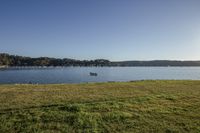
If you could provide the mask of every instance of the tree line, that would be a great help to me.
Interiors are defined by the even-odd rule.
[[[89,60],[78,60],[65,58],[63,59],[51,58],[45,57],[33,58],[21,56],[14,55],[10,55],[5,53],[1,53],[3,54],[0,54],[0,65],[3,66],[109,66],[111,61],[103,59]]]
[[[0,53],[0,66],[200,66],[200,61],[179,61],[163,60],[145,61],[128,61],[112,62],[108,60],[104,59],[88,60],[78,60],[66,58],[62,59],[53,58],[45,57],[33,58],[21,56],[14,55],[10,55],[6,53]]]
[[[179,61],[173,60],[175,61],[171,60],[154,60],[152,61],[128,61],[116,62],[112,62],[112,65],[115,66],[152,66],[157,67],[155,66],[162,67],[177,66],[200,66],[200,61]]]

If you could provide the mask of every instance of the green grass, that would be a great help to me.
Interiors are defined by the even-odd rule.
[[[71,133],[82,132],[92,132],[113,133],[117,132],[124,133],[128,132],[133,133],[187,133],[189,132],[200,133],[200,81],[139,81],[137,82],[109,83],[70,84],[50,85],[0,85],[0,132],[41,132],[45,133],[56,132],[67,132]]]

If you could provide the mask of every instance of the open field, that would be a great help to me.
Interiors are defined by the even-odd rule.
[[[71,133],[76,132],[118,132],[123,133],[127,132],[142,133],[150,132],[154,133],[158,132],[165,133],[184,133],[192,132],[196,133],[200,132],[200,81],[140,81],[136,82],[110,83],[69,84],[51,85],[0,85],[0,132],[67,132]]]

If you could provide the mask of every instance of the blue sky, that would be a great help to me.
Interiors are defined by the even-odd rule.
[[[119,60],[153,60],[157,59],[182,60],[200,60],[200,0],[0,0],[0,52],[3,52],[34,57],[45,56],[62,58],[89,59],[103,58],[116,61]]]

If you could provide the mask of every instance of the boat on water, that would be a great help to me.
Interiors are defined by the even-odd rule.
[[[93,72],[90,72],[90,76],[98,76],[98,74]]]

